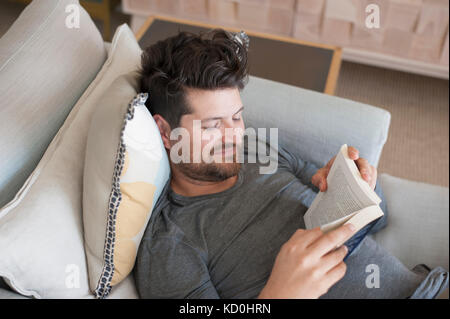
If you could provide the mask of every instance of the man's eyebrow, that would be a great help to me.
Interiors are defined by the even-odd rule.
[[[208,118],[200,120],[203,122],[214,120],[219,120],[223,118],[224,117],[211,117],[213,118]],[[233,115],[235,115],[240,112],[244,109],[244,106],[242,106],[239,110],[234,113]]]
[[[233,114],[234,115],[240,112],[244,109],[244,107],[243,105],[240,109]]]

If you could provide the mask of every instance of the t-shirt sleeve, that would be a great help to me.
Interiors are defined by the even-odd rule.
[[[285,148],[279,145],[278,152],[279,158],[278,160],[280,168],[286,169],[290,172],[297,177],[300,182],[308,187],[302,195],[301,200],[302,204],[306,207],[310,207],[317,194],[319,190],[316,186],[312,184],[311,179],[312,177],[317,171],[319,169],[314,163],[305,161],[299,156],[289,151]]]
[[[312,177],[316,172],[319,168],[314,163],[305,161],[297,155],[289,151],[285,148],[279,145],[279,165],[286,168],[293,173],[296,177],[300,179],[302,183],[312,188],[316,193],[320,190],[310,182]]]
[[[135,273],[136,287],[141,298],[155,298],[180,299],[184,298],[195,299],[216,299],[220,298],[210,278],[208,269],[202,252],[183,241],[170,237],[160,237],[150,240],[152,241],[144,240],[140,245],[136,262]]]

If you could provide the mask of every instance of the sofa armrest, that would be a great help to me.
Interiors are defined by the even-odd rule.
[[[372,165],[377,166],[384,144],[387,139],[390,121],[390,113],[385,110],[372,106],[284,84],[252,76],[241,94],[244,107],[244,120],[247,127],[262,128],[278,128],[279,143],[286,147],[291,151],[300,155],[302,159],[312,162],[321,167],[332,157],[336,155],[341,145],[346,144],[357,147],[360,151],[360,156],[366,158]]]
[[[389,214],[387,227],[381,230],[373,236],[376,241],[403,262],[407,267],[411,268],[418,264],[423,263],[432,268],[439,266],[449,270],[449,188],[406,180],[386,174],[381,174],[379,180],[383,189]]]

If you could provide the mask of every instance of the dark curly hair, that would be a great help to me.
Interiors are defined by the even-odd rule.
[[[191,88],[211,90],[226,88],[237,88],[242,91],[248,80],[248,66],[247,49],[241,42],[234,39],[233,34],[222,29],[216,29],[198,34],[187,32],[181,32],[177,35],[158,42],[146,48],[142,54],[142,68],[139,72],[141,92],[149,92],[149,97],[145,104],[152,115],[159,114],[167,121],[172,128],[179,126],[181,116],[190,113],[190,109],[185,97],[185,88]]]

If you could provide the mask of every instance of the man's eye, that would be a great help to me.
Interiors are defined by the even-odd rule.
[[[239,118],[233,118],[234,121],[240,121],[241,120],[240,116]]]
[[[207,129],[219,128],[220,124],[218,121],[214,126],[204,127],[202,128],[204,129],[208,130]]]

